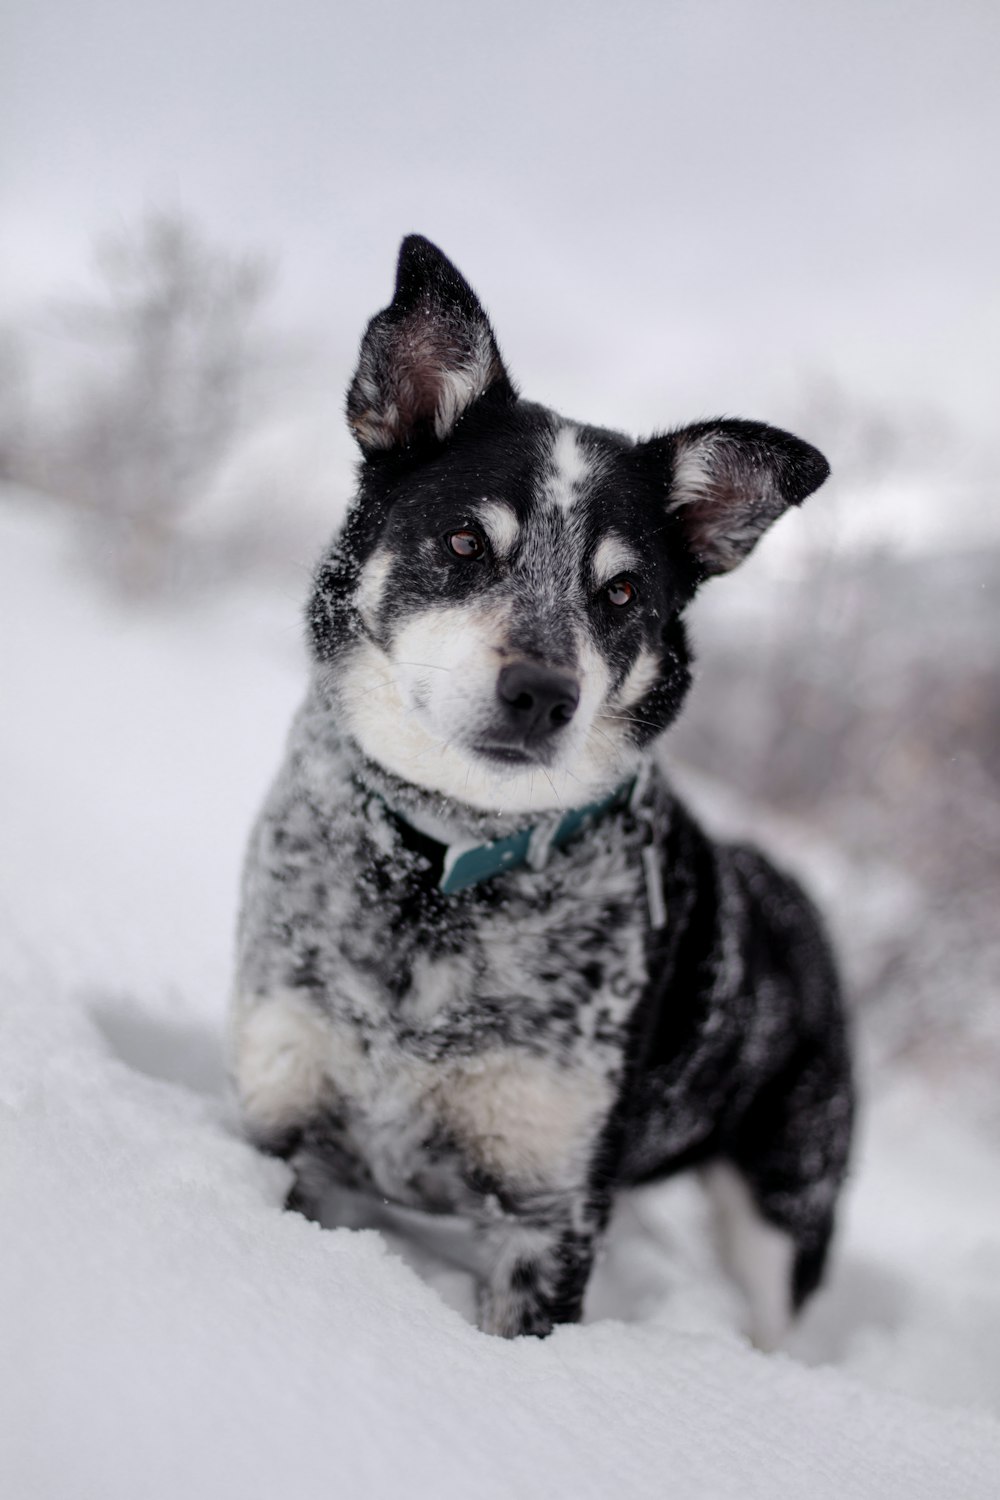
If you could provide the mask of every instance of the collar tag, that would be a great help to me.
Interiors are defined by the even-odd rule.
[[[667,925],[667,908],[663,890],[663,878],[659,851],[654,843],[648,842],[643,847],[641,852],[650,928],[654,931],[659,931]]]

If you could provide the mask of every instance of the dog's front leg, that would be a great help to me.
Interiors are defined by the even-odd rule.
[[[480,1290],[479,1324],[483,1331],[509,1338],[524,1334],[546,1336],[557,1323],[578,1322],[599,1236],[607,1219],[611,1200],[583,1191],[541,1205],[535,1203],[487,1228],[484,1237],[490,1253],[490,1268]]]

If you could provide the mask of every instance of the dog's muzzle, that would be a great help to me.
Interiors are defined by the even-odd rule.
[[[498,675],[496,692],[501,711],[501,721],[513,743],[527,746],[536,745],[555,735],[571,721],[579,703],[580,689],[577,680],[567,673],[534,662],[522,661],[504,666]]]

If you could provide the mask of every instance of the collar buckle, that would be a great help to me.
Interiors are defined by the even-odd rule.
[[[543,870],[547,864],[564,820],[562,815],[542,820],[532,828],[529,835],[525,861],[530,869],[537,872]]]

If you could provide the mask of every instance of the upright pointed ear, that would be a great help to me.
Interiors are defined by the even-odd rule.
[[[390,305],[371,320],[362,341],[359,363],[347,397],[348,420],[365,456],[406,446],[421,438],[446,439],[463,413],[488,391],[498,391],[514,401],[515,393],[501,359],[489,321],[474,292],[450,261],[427,239],[412,234],[403,240],[399,255],[394,296]]]
[[[830,471],[826,459],[815,448],[784,431],[757,422],[737,420],[716,420],[693,425],[642,445],[665,466],[668,483],[667,510],[676,513],[694,555],[708,575],[730,571],[747,556],[765,530],[790,506],[799,504],[825,481]]]

